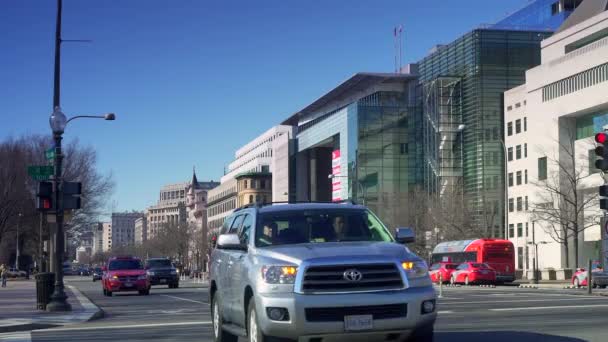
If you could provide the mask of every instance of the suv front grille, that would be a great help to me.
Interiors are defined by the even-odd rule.
[[[403,317],[407,317],[407,304],[394,304],[390,305],[365,306],[347,307],[314,308],[305,308],[306,321],[311,322],[329,322],[344,321],[344,316],[351,315],[372,315],[374,320],[383,319],[387,319]]]
[[[388,264],[371,264],[349,265],[311,266],[306,269],[303,279],[302,286],[303,293],[320,292],[344,292],[363,291],[386,290],[399,289],[403,288],[403,281],[400,273],[395,264],[390,263]],[[355,270],[361,273],[361,279],[354,281],[346,279],[345,274],[347,270]]]
[[[118,279],[119,281],[124,282],[133,282],[137,281],[138,276],[119,276]]]

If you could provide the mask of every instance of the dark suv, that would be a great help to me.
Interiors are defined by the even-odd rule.
[[[179,288],[179,278],[178,273],[176,269],[169,259],[165,258],[151,258],[147,260],[146,265],[147,275],[151,285],[168,285],[169,288]]]

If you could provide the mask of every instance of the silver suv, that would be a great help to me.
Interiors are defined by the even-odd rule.
[[[406,228],[398,228],[394,237],[370,210],[361,205],[307,203],[303,204],[278,204],[238,209],[226,219],[211,257],[210,280],[210,300],[215,341],[230,342],[246,336],[252,342],[276,340],[318,342],[354,340],[369,341],[432,341],[434,324],[436,319],[436,295],[429,277],[427,264],[403,245],[414,240],[413,232]]]

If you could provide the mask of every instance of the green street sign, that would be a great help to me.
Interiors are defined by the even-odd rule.
[[[45,156],[48,161],[50,161],[54,160],[55,156],[55,149],[53,148],[51,148],[45,151]]]
[[[28,175],[32,177],[32,179],[40,181],[49,179],[51,175],[53,175],[54,170],[53,166],[28,166]]]

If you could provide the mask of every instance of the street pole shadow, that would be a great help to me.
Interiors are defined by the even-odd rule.
[[[496,331],[492,332],[436,332],[434,342],[485,342],[489,341],[496,342],[512,342],[514,341],[521,342],[586,342],[586,340],[577,338],[558,336],[546,334],[529,332],[509,331]]]

